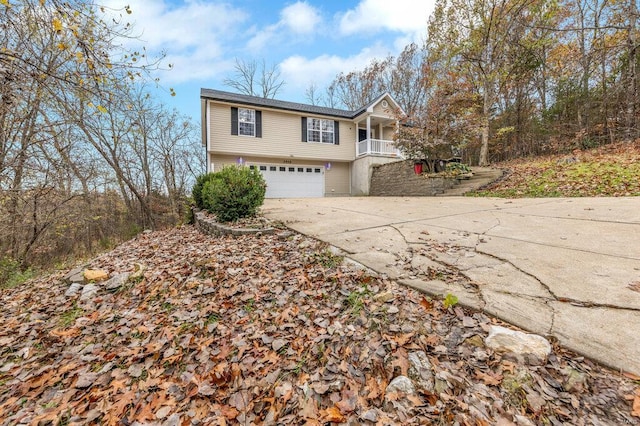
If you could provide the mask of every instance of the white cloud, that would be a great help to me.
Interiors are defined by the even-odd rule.
[[[247,20],[248,15],[243,11],[223,3],[214,3],[201,0],[188,0],[176,7],[172,6],[168,0],[127,0],[133,14],[123,16],[133,24],[133,34],[141,39],[124,41],[127,47],[137,50],[143,43],[151,57],[165,51],[167,56],[162,63],[164,67],[171,63],[173,67],[172,71],[159,72],[162,84],[173,84],[197,78],[205,79],[220,74],[220,67],[213,65],[222,61],[225,51],[226,41],[232,38],[240,24]],[[125,5],[119,0],[107,0],[105,6],[115,9],[120,9]]]
[[[288,28],[295,34],[309,34],[314,32],[321,21],[321,17],[317,9],[305,2],[298,2],[284,8],[281,12],[281,23]]]
[[[412,39],[416,40],[419,35],[426,33],[427,21],[435,6],[435,0],[418,1],[414,0],[362,0],[355,8],[347,11],[340,18],[340,32],[344,35],[356,34],[361,32],[371,34],[384,30],[388,30],[412,34]]]
[[[250,51],[255,52],[259,52],[267,46],[271,42],[277,37],[278,33],[278,25],[271,25],[262,30],[257,32],[247,43],[247,47]]]
[[[280,20],[275,24],[266,27],[262,30],[257,32],[247,43],[247,47],[254,52],[258,52],[265,48],[268,44],[288,39],[294,38],[298,41],[301,36],[311,36],[317,31],[322,22],[322,18],[319,10],[303,1],[299,1],[282,9],[280,13]]]
[[[372,59],[387,56],[388,52],[380,44],[363,49],[355,55],[344,57],[336,55],[321,55],[314,58],[308,58],[298,55],[291,56],[280,63],[280,67],[283,79],[287,84],[286,90],[302,92],[305,90],[313,83],[320,88],[327,87],[340,72],[348,72],[361,69],[370,63]]]

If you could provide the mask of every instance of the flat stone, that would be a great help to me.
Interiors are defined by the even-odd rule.
[[[79,283],[77,282],[73,282],[69,287],[65,293],[65,296],[71,298],[69,297],[74,297],[78,295],[81,291],[83,286]]]
[[[83,389],[90,387],[96,380],[97,378],[97,374],[95,373],[87,373],[79,375],[78,379],[75,385],[76,388]]]
[[[89,283],[83,287],[81,296],[80,297],[80,301],[88,301],[94,298],[97,294],[99,290],[98,286],[92,283]]]
[[[180,415],[176,413],[174,413],[165,420],[162,424],[162,426],[178,426],[181,424],[180,421]]]
[[[410,363],[408,371],[409,377],[413,379],[416,383],[418,388],[431,392],[434,390],[434,376],[432,370],[432,366],[425,352],[423,351],[416,351],[408,354],[408,359]]]
[[[288,231],[282,231],[277,234],[278,239],[282,240],[286,240],[292,236],[293,234],[292,232]]]
[[[172,408],[171,406],[165,406],[161,408],[155,413],[156,419],[160,420],[165,418],[171,412]]]
[[[134,272],[130,274],[129,278],[132,279],[136,279],[143,276],[144,273],[146,269],[146,265],[139,263],[135,262],[137,263],[134,263]]]
[[[410,378],[403,376],[398,376],[392,380],[387,387],[385,393],[397,392],[401,392],[407,394],[414,394],[416,390],[414,385]]]
[[[486,346],[493,349],[498,352],[504,352],[513,353],[519,355],[532,355],[540,361],[545,362],[552,349],[548,340],[541,336],[513,330],[499,326],[490,326],[489,330],[489,334],[485,341]]]
[[[104,287],[108,290],[115,290],[119,288],[126,283],[129,278],[131,274],[127,272],[117,274],[108,280],[104,283]]]
[[[144,365],[142,364],[132,364],[128,369],[127,371],[129,375],[135,378],[137,378],[141,377],[144,370]]]
[[[376,422],[377,420],[377,413],[375,410],[371,409],[361,415],[360,417],[362,420],[366,420],[372,422]]]
[[[107,271],[98,269],[86,269],[84,272],[84,279],[89,282],[93,281],[94,282],[99,282],[107,280],[109,277],[109,275]]]
[[[282,339],[275,339],[271,344],[274,351],[278,351],[285,346],[286,346],[287,342],[286,340]]]
[[[83,269],[84,268],[80,267],[72,270],[68,273],[65,275],[64,279],[66,282],[73,283],[84,283],[84,278]]]
[[[377,294],[373,296],[373,299],[378,302],[381,302],[386,303],[391,301],[395,298],[394,294],[390,291],[385,291]]]
[[[464,316],[463,319],[463,327],[468,328],[473,328],[477,326],[477,321],[473,318],[468,316]]]

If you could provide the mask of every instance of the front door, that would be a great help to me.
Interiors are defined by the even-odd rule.
[[[361,141],[367,139],[367,134],[366,129],[358,129],[358,140]],[[374,129],[371,129],[369,138],[372,139],[374,139]]]

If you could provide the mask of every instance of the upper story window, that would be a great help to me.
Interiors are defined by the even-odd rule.
[[[248,136],[255,136],[255,110],[250,109],[238,108],[238,134]]]
[[[231,135],[239,135],[260,138],[262,137],[262,115],[261,111],[252,109],[231,107]]]
[[[308,142],[317,142],[334,144],[334,121],[330,120],[313,118],[309,118],[307,122]]]
[[[333,120],[307,117],[302,117],[302,140],[306,142],[312,142],[332,144],[339,144],[338,122]]]

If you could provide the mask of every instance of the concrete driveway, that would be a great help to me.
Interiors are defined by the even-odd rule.
[[[557,338],[560,344],[616,369],[640,375],[640,198],[600,198],[506,199],[453,197],[447,198],[360,197],[350,198],[288,199],[266,200],[263,210],[266,217],[283,221],[291,228],[306,235],[313,236],[343,250],[348,257],[401,283],[435,295],[455,294],[462,304],[482,310],[532,332]],[[469,278],[451,282],[438,279],[438,270],[447,271],[452,265]]]

